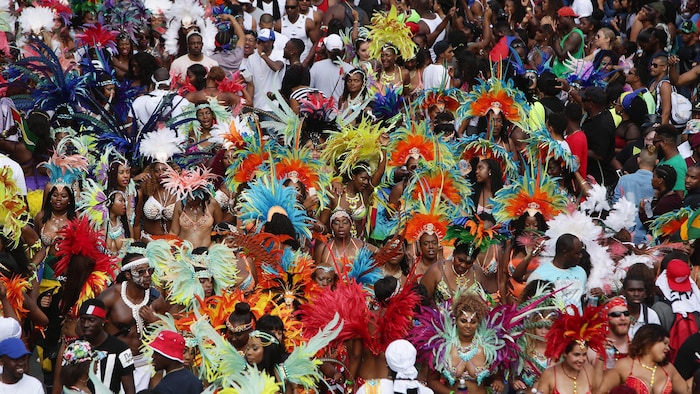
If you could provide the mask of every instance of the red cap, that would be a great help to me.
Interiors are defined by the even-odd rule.
[[[687,292],[691,290],[691,285],[689,277],[691,272],[688,263],[678,259],[673,259],[668,264],[666,271],[668,283],[671,290],[681,292]]]
[[[149,345],[152,349],[167,358],[175,361],[184,362],[185,341],[182,335],[176,332],[167,330],[162,330],[157,336]]]
[[[572,17],[576,18],[580,16],[579,15],[575,13],[575,11],[570,7],[566,6],[561,8],[557,11],[557,15],[560,17]]]

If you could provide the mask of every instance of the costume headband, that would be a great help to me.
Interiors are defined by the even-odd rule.
[[[133,246],[129,246],[127,249],[127,254],[135,254],[146,255],[147,251],[145,247]]]
[[[335,268],[331,266],[324,266],[320,265],[322,266],[317,266],[316,269],[319,269],[323,271],[328,273],[333,272],[335,272]]]
[[[214,277],[213,273],[207,269],[203,269],[195,272],[195,277],[198,279],[209,279]]]
[[[254,330],[248,335],[251,337],[257,338],[261,340],[262,345],[265,347],[270,345],[271,344],[279,344],[279,342],[277,338],[273,335],[263,331],[258,330]]]
[[[354,166],[353,165],[351,172],[358,168],[362,169],[368,173],[369,174],[373,173],[372,172],[368,165],[363,164],[359,164]]]
[[[233,333],[238,333],[253,329],[253,321],[250,322],[246,324],[243,324],[234,326],[230,321],[231,320],[226,320],[226,328]]]
[[[202,103],[195,106],[195,110],[197,111],[201,109],[210,109],[211,111],[211,106],[207,101],[206,103]]]
[[[169,86],[170,86],[172,82],[172,78],[170,76],[168,79],[160,81],[157,81],[154,76],[151,76],[151,80],[155,85],[156,87],[162,84],[166,84]]]
[[[96,85],[98,87],[104,87],[110,85],[114,85],[116,84],[115,80],[111,79],[103,81],[101,81],[97,82]]]
[[[286,210],[282,207],[278,205],[272,207],[268,210],[267,217],[267,222],[270,222],[274,214],[277,213],[281,214],[287,217],[288,217],[288,214]]]
[[[128,263],[127,264],[122,266],[121,269],[122,272],[129,271],[140,265],[145,264],[150,264],[149,260],[146,256],[141,258],[137,259]]]
[[[349,219],[352,223],[352,219],[349,213],[343,209],[336,209],[331,216],[330,221],[331,223],[335,220],[341,217],[345,217]]]

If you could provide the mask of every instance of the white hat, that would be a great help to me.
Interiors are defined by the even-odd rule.
[[[0,317],[0,341],[10,338],[20,338],[22,333],[22,329],[18,321],[14,318]]]
[[[324,39],[323,43],[328,51],[337,50],[341,50],[345,47],[344,46],[343,42],[340,36],[336,34],[331,34]]]
[[[408,340],[400,339],[392,342],[388,345],[385,352],[385,356],[388,367],[397,374],[394,383],[394,393],[407,393],[408,389],[419,388],[419,383],[415,380],[418,376],[418,372],[415,366],[417,352],[414,346]]]
[[[274,32],[270,29],[262,29],[258,32],[257,39],[257,40],[265,42],[269,41],[273,41],[275,40],[275,36]]]

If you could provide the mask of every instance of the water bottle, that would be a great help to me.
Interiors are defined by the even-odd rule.
[[[606,370],[613,369],[615,368],[616,362],[615,356],[616,354],[616,350],[612,347],[607,347],[605,352],[606,354],[605,364],[605,368]]]
[[[464,378],[460,378],[459,381],[457,389],[456,394],[467,394],[468,390],[467,389],[466,381]]]

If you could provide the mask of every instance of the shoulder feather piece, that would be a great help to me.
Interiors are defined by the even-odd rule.
[[[653,238],[668,237],[676,233],[682,229],[688,221],[689,218],[694,211],[686,206],[677,210],[671,211],[654,218],[649,228]]]
[[[23,10],[18,19],[21,29],[24,34],[33,34],[38,35],[41,31],[52,32],[54,24],[53,20],[54,14],[50,8],[41,6],[34,7],[28,7]]]
[[[80,198],[76,204],[76,208],[81,211],[83,215],[87,216],[94,228],[97,230],[101,229],[102,227],[109,218],[108,197],[103,188],[96,182],[91,179],[86,179],[80,194]],[[118,193],[116,190],[114,193]]]
[[[376,59],[380,58],[381,52],[385,45],[390,45],[396,50],[396,54],[404,59],[409,59],[416,55],[417,47],[411,38],[412,34],[411,29],[402,21],[399,20],[396,7],[392,5],[388,13],[382,12],[375,12],[371,19],[371,24],[368,28],[369,32],[370,45],[369,49],[371,58]]]
[[[9,240],[11,247],[18,247],[21,236],[23,227],[28,224],[29,214],[29,210],[13,177],[13,172],[10,166],[6,166],[0,169],[0,233]]]

